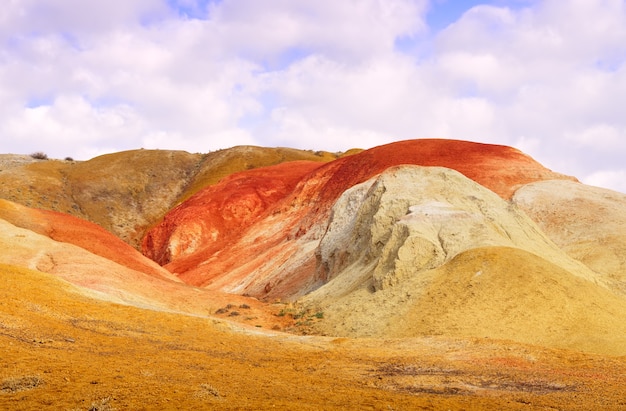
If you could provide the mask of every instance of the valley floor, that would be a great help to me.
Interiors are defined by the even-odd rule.
[[[2,266],[0,274],[0,409],[23,410],[48,409],[65,410],[236,409],[370,409],[374,410],[463,409],[510,409],[617,410],[626,408],[626,358],[601,356],[484,339],[456,339],[433,337],[388,340],[376,339],[354,339],[291,335],[252,326],[237,325],[222,319],[158,312],[94,300],[78,293],[76,288],[51,276],[27,270]]]

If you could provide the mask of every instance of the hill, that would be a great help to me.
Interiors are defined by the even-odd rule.
[[[437,140],[412,140],[378,147],[322,165],[303,177],[293,191],[283,198],[275,197],[276,203],[265,207],[265,214],[251,224],[241,222],[242,230],[228,231],[227,238],[222,238],[218,250],[195,240],[203,224],[208,231],[220,226],[209,215],[201,226],[197,222],[170,222],[170,218],[180,220],[182,214],[187,213],[193,216],[196,212],[192,202],[180,205],[173,214],[167,216],[146,235],[142,249],[144,254],[152,256],[171,253],[166,251],[174,228],[180,232],[196,232],[187,244],[177,236],[172,237],[172,247],[186,250],[176,259],[168,260],[166,268],[190,284],[263,298],[292,298],[305,294],[313,285],[316,266],[315,249],[326,228],[332,205],[344,191],[396,165],[405,164],[448,167],[456,170],[506,198],[510,197],[516,188],[530,182],[546,179],[573,179],[546,169],[526,155],[512,148],[459,141]],[[196,193],[199,202],[208,197],[228,195],[228,184]],[[245,172],[236,177],[238,182],[254,176]],[[219,194],[218,190],[226,190],[226,194]]]
[[[134,150],[103,155],[87,161],[36,160],[28,156],[0,155],[0,198],[23,204],[27,206],[66,213],[98,224],[133,246],[137,247],[146,230],[174,206],[208,184],[213,184],[234,172],[262,167],[288,161],[302,160],[324,162],[338,158],[342,153],[315,152],[283,148],[270,148],[241,146],[204,154],[192,154],[180,151],[154,150]]]
[[[34,159],[28,156],[0,155],[0,347],[0,409],[152,409],[156,408],[285,409],[543,409],[624,409],[623,376],[626,369],[626,236],[626,195],[581,184],[575,178],[553,172],[514,148],[452,140],[409,140],[344,154],[246,146],[205,154],[147,149],[114,153],[83,162]]]

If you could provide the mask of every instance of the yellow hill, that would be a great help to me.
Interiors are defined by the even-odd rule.
[[[428,275],[434,278],[410,306],[401,324],[394,324],[388,328],[389,335],[401,336],[430,335],[468,336],[507,339],[550,347],[569,348],[609,355],[626,355],[626,301],[608,290],[593,283],[577,277],[537,256],[518,249],[501,247],[492,247],[467,251]]]

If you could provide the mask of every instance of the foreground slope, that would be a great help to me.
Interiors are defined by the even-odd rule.
[[[575,410],[601,409],[616,410],[624,407],[623,382],[624,359],[613,359],[497,341],[441,338],[393,340],[352,340],[251,333],[211,319],[145,310],[94,300],[83,295],[82,290],[48,274],[0,264],[0,408],[16,410],[53,409],[91,410],[96,409],[417,409],[507,409],[516,410],[553,408]]]
[[[177,278],[157,264],[141,255],[138,251],[98,225],[72,216],[64,213],[30,208],[8,201],[0,199],[0,219],[15,226],[49,238],[58,242],[71,244],[81,248],[88,252],[116,263],[128,268],[154,276],[177,281]],[[9,234],[3,230],[3,237]]]
[[[226,306],[245,307],[245,315],[235,318],[244,323],[281,328],[290,322],[273,315],[281,308],[268,306],[250,298],[195,288],[182,283],[170,273],[97,225],[71,216],[55,212],[32,209],[0,199],[0,263],[27,268],[54,275],[80,287],[88,295],[103,300],[163,311],[182,312],[197,315],[209,315]],[[223,314],[232,314],[233,309]]]

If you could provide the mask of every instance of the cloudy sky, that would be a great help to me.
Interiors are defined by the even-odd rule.
[[[87,159],[104,153],[142,147],[203,152],[245,144],[337,151],[355,147],[366,148],[397,140],[417,138],[450,138],[502,144],[519,148],[553,170],[576,176],[584,182],[626,192],[626,0],[90,0],[4,0],[0,13],[0,153],[28,154],[40,150],[55,158]]]

